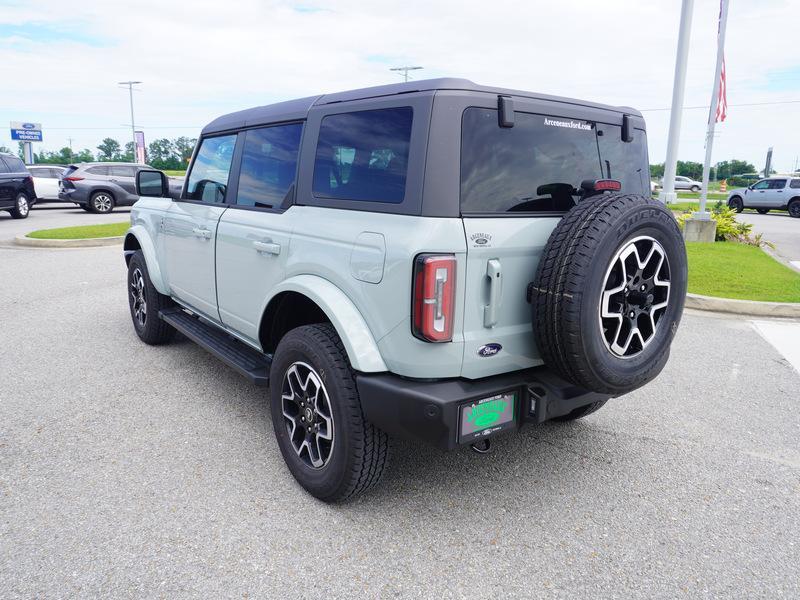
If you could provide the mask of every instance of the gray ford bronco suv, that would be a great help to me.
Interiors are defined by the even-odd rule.
[[[572,421],[599,409],[607,400],[645,385],[663,369],[683,310],[687,276],[685,247],[672,214],[651,197],[645,123],[634,109],[477,85],[462,79],[435,79],[329,94],[222,115],[202,130],[180,197],[172,200],[165,175],[144,169],[137,174],[138,195],[124,244],[131,315],[136,332],[148,344],[166,344],[177,330],[259,385],[268,385],[273,427],[289,471],[308,492],[327,502],[342,501],[375,485],[386,465],[389,435],[413,438],[449,450],[465,444],[486,452],[491,436],[550,420]]]

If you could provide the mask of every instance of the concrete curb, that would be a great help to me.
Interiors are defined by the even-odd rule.
[[[67,240],[53,239],[39,239],[26,237],[25,235],[19,235],[13,239],[14,244],[21,246],[47,248],[78,248],[108,246],[120,244],[124,241],[124,236],[100,238],[76,239]]]
[[[763,302],[712,297],[695,294],[687,294],[686,298],[685,307],[700,310],[760,317],[776,317],[800,319],[800,303]]]

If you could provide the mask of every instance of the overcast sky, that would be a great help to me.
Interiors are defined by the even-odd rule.
[[[144,81],[135,95],[137,128],[144,129],[148,142],[158,137],[197,136],[200,128],[219,114],[285,99],[399,81],[400,77],[387,69],[408,64],[425,66],[414,78],[464,77],[479,83],[633,106],[646,112],[651,163],[664,161],[669,114],[670,105],[680,8],[680,0],[441,1],[437,0],[271,2],[266,0],[194,0],[190,2],[91,0],[0,0],[0,145],[12,147],[7,122],[21,120],[43,122],[45,143],[36,145],[54,151],[72,141],[73,149],[94,148],[107,135],[124,143],[130,139],[128,95],[116,82],[131,79]],[[780,171],[792,170],[800,153],[800,51],[796,0],[731,0],[726,51],[730,112],[714,143],[714,161],[740,157],[762,169],[767,148],[774,145],[774,166]],[[713,82],[718,0],[695,0],[685,106],[708,106]],[[706,109],[685,110],[679,158],[703,162]],[[760,106],[735,106],[744,103],[780,103]]]

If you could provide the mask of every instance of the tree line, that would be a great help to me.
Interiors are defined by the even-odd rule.
[[[715,180],[728,179],[741,175],[758,173],[755,166],[745,161],[736,159],[732,159],[719,162],[710,169],[710,179]],[[676,175],[688,177],[694,180],[701,180],[703,171],[703,164],[698,162],[678,160],[677,163]],[[664,163],[650,165],[651,178],[662,178],[664,174]]]
[[[89,149],[84,149],[76,152],[69,147],[64,147],[57,151],[42,151],[34,154],[34,163],[39,164],[59,164],[63,165],[81,162],[134,162],[134,155],[133,142],[128,142],[123,145],[114,138],[105,138],[96,148],[96,153]],[[155,168],[165,170],[185,170],[191,157],[197,139],[182,136],[174,139],[162,138],[154,140],[147,146],[145,154],[145,162]],[[19,143],[18,154],[23,159],[22,143]],[[8,148],[0,147],[0,151],[11,152]]]

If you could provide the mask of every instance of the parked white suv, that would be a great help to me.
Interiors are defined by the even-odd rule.
[[[269,385],[273,426],[283,457],[298,483],[324,501],[344,500],[376,484],[386,464],[389,435],[410,437],[448,450],[466,444],[487,452],[491,436],[549,420],[573,420],[592,413],[608,400],[646,384],[662,370],[683,309],[687,272],[682,235],[670,211],[651,198],[645,127],[641,114],[632,109],[476,85],[462,79],[411,82],[301,99],[224,115],[203,129],[179,199],[169,198],[167,177],[156,171],[141,171],[124,250],[128,267],[128,299],[135,331],[146,344],[166,343],[177,329],[257,384]]]
[[[792,217],[800,218],[800,177],[784,176],[776,176],[760,180],[746,188],[733,189],[729,192],[727,202],[728,206],[740,213],[745,208],[755,208],[760,214],[765,214],[772,210],[787,210]]]

